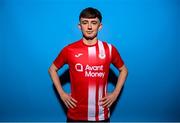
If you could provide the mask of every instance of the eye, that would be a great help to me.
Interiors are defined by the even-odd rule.
[[[82,25],[89,23],[86,21],[82,21],[81,24],[84,24]]]
[[[98,23],[95,21],[93,21],[92,24],[95,25]]]

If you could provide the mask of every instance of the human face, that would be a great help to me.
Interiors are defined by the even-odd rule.
[[[95,18],[81,18],[80,21],[79,27],[81,30],[83,34],[83,37],[87,39],[88,40],[92,40],[97,37],[98,30],[99,31],[102,27],[102,25],[97,17]]]

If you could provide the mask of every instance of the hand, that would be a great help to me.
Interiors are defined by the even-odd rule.
[[[109,94],[99,100],[99,104],[104,107],[107,107],[108,108],[114,103],[118,96],[118,94],[114,93],[109,93]]]
[[[68,109],[69,108],[75,108],[76,106],[77,101],[73,98],[71,97],[72,96],[66,93],[61,94],[60,96],[62,100]]]

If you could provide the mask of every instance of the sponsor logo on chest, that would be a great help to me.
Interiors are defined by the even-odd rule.
[[[98,65],[94,66],[88,65],[83,66],[83,65],[79,63],[78,62],[75,66],[76,71],[79,72],[84,72],[84,76],[87,77],[94,77],[92,78],[97,77],[104,78],[105,74],[104,70],[104,66],[102,65]]]

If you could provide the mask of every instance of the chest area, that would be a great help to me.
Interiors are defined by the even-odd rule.
[[[69,49],[67,54],[68,56],[68,64],[71,65],[81,64],[83,66],[103,66],[101,65],[105,66],[109,64],[110,64],[110,59],[111,61],[110,55],[108,51],[110,50],[106,49],[105,48],[102,52],[98,47],[94,46],[93,47],[77,48],[75,48]],[[91,69],[95,68],[97,67],[94,67]]]
[[[93,47],[77,48],[75,48],[68,50],[68,63],[71,73],[79,73],[75,75],[81,75],[81,77],[100,78],[104,78],[109,69],[110,61],[111,60],[109,54],[109,50],[107,49],[102,50],[104,51],[100,51],[100,49],[98,47],[94,46]]]

